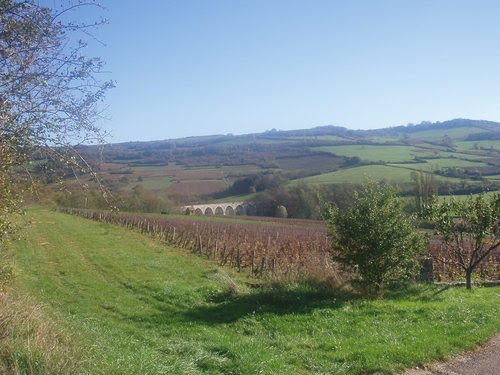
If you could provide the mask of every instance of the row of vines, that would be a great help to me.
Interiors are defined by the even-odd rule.
[[[98,221],[122,225],[152,235],[169,244],[189,250],[199,255],[217,261],[221,266],[228,265],[240,270],[247,269],[257,276],[268,276],[292,279],[307,277],[319,280],[338,276],[339,268],[331,259],[331,250],[326,228],[316,222],[313,226],[306,222],[299,224],[287,220],[266,224],[249,221],[243,222],[199,220],[96,211],[69,209],[63,209],[64,212]],[[433,259],[433,275],[435,280],[440,281],[455,280],[463,274],[440,244],[439,240],[435,238],[430,241],[428,256]],[[498,250],[489,255],[478,268],[476,277],[484,279],[498,279],[500,272],[500,251]]]
[[[143,233],[148,233],[171,245],[187,249],[197,254],[217,261],[221,266],[228,265],[240,270],[247,269],[257,276],[269,276],[295,279],[308,275],[324,278],[337,275],[337,268],[330,258],[328,250],[329,242],[325,228],[317,225],[313,226],[281,225],[274,223],[264,224],[250,221],[246,222],[216,221],[147,216],[99,211],[92,211],[72,209],[60,209],[64,212],[98,221],[121,225],[138,230]]]
[[[450,255],[450,250],[446,248],[438,238],[433,238],[429,243],[428,253],[433,260],[433,272],[434,280],[439,281],[448,281],[457,280],[464,277],[464,272],[461,268],[457,266],[454,257]],[[475,278],[486,280],[500,280],[500,248],[498,248],[493,251],[478,265],[474,272]]]

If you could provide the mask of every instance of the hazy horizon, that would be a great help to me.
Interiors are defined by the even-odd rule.
[[[273,128],[260,131],[241,133],[232,132],[228,133],[218,133],[196,134],[177,137],[166,138],[143,139],[139,140],[135,139],[116,141],[110,138],[106,143],[111,144],[144,142],[167,141],[184,139],[189,138],[203,137],[220,136],[241,136],[266,133],[267,132],[276,131],[280,132],[307,130],[324,127],[332,126],[345,128],[345,129],[354,131],[373,130],[388,129],[403,126],[427,124],[428,123],[437,124],[445,122],[457,120],[478,121],[497,122],[492,120],[486,119],[453,118],[441,121],[429,121],[425,120],[413,123],[389,125],[389,126],[373,128],[354,128],[346,126],[333,124],[326,124],[314,126],[307,128],[283,129]]]

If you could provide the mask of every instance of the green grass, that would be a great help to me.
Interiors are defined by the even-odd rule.
[[[478,196],[480,194],[470,194],[466,195],[442,195],[438,196],[438,201],[442,202],[451,198],[452,198],[459,201],[463,201],[468,200],[471,195],[474,197]],[[483,193],[487,198],[489,198],[495,194],[498,194],[500,191],[491,191]]]
[[[213,200],[213,203],[217,203],[234,202],[240,202],[248,200],[254,198],[259,194],[257,193],[248,193],[250,194],[238,195],[234,195],[219,199]]]
[[[409,146],[405,146],[389,145],[385,146],[365,145],[346,145],[344,146],[326,146],[313,148],[316,150],[329,152],[339,156],[356,157],[356,156],[364,160],[372,162],[402,162],[414,160],[414,156],[419,154],[414,148]]]
[[[471,134],[484,132],[485,131],[479,128],[463,127],[456,127],[458,128],[444,129],[440,129],[420,131],[413,133],[409,134],[411,138],[423,139],[427,140],[436,141],[440,141],[446,135],[453,139],[463,139]]]
[[[391,183],[409,183],[413,182],[412,173],[419,170],[428,171],[432,171],[441,168],[456,166],[457,167],[468,167],[472,166],[477,167],[485,166],[485,164],[480,162],[474,162],[456,158],[445,158],[441,159],[431,159],[427,162],[421,163],[393,164],[379,165],[367,165],[358,167],[342,169],[336,171],[313,176],[297,180],[291,182],[292,184],[298,181],[315,184],[364,183],[367,178],[379,181],[383,179]],[[461,179],[452,177],[436,176],[436,180],[455,182],[461,181]],[[477,183],[471,179],[470,183]]]
[[[385,179],[390,182],[397,183],[412,182],[411,171],[407,169],[381,165],[371,165],[367,166],[364,166],[346,169],[342,169],[337,171],[309,177],[299,180],[307,183],[320,184],[352,183],[363,183],[368,178],[379,180]]]
[[[244,275],[231,274],[233,281],[213,263],[162,245],[138,233],[119,227],[38,209],[29,213],[33,219],[25,240],[16,243],[16,288],[35,297],[45,305],[45,312],[60,323],[60,328],[72,333],[75,345],[80,345],[82,356],[87,359],[81,372],[93,374],[333,374],[386,374],[445,356],[476,345],[500,330],[499,313],[499,288],[476,288],[472,291],[421,286],[390,292],[386,300],[364,300],[347,292],[326,291],[316,287],[304,285],[275,286],[244,290]],[[243,291],[230,294],[236,288],[235,281]]]
[[[486,163],[465,160],[457,158],[441,158],[439,159],[430,159],[424,163],[406,164],[389,164],[389,165],[412,169],[414,170],[433,171],[445,168],[454,167],[462,168],[465,167],[485,167]]]
[[[346,140],[350,140],[350,138],[349,137],[345,137],[333,135],[324,135],[320,136],[299,136],[295,137],[293,136],[289,138],[292,140],[316,140],[335,141],[341,141],[345,142]]]
[[[137,184],[142,185],[144,188],[152,190],[163,190],[167,189],[173,182],[174,180],[171,176],[167,176],[165,177],[153,177],[149,178],[147,177],[143,178],[143,181],[135,183],[130,184],[130,185],[134,186]]]
[[[433,163],[440,160],[449,160],[451,164],[445,166],[463,166],[459,164],[468,161],[463,159],[474,159],[484,157],[484,156],[464,154],[459,151],[467,149],[461,149],[457,152],[449,152],[427,147],[414,146],[388,145],[383,146],[379,145],[344,145],[342,146],[327,146],[313,148],[316,150],[329,152],[341,156],[353,157],[357,156],[366,161],[373,162],[398,163],[412,161],[417,157],[420,158],[440,157],[440,159],[429,159],[429,163]],[[455,165],[452,161],[456,161]]]
[[[456,146],[458,150],[473,150],[475,151],[481,149],[479,148],[489,149],[494,148],[492,149],[500,150],[500,140],[482,140],[480,141],[472,141],[456,142],[455,145]]]

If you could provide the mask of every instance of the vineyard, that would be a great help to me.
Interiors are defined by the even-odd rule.
[[[213,221],[163,217],[72,209],[62,209],[63,212],[102,222],[117,224],[149,234],[171,245],[186,249],[196,254],[216,261],[222,266],[227,265],[240,270],[244,269],[249,270],[256,276],[295,280],[305,278],[320,280],[339,278],[340,267],[331,260],[331,250],[326,228],[318,222],[303,220],[295,221],[287,219],[282,220],[272,219],[272,225],[254,222]],[[436,281],[456,280],[464,274],[442,246],[438,238],[431,238],[427,256],[433,259],[433,276]],[[477,268],[475,277],[485,280],[497,280],[500,276],[500,248],[488,256]]]

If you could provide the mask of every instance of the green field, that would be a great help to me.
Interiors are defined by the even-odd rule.
[[[479,128],[463,127],[456,127],[458,128],[445,129],[425,130],[416,132],[410,134],[410,137],[424,140],[435,141],[440,141],[446,135],[453,139],[462,139],[466,137],[471,134],[480,133],[485,131]]]
[[[298,140],[316,140],[335,141],[339,141],[343,142],[351,140],[351,138],[332,135],[326,135],[322,136],[304,136],[292,137],[289,139]]]
[[[372,162],[397,163],[413,161],[417,158],[429,159],[429,163],[433,163],[440,160],[447,160],[451,162],[444,166],[469,166],[464,164],[462,159],[473,159],[484,158],[484,156],[466,154],[459,152],[455,152],[443,151],[426,147],[393,145],[344,145],[340,146],[327,146],[313,148],[316,150],[329,152],[337,155],[351,157],[358,157],[365,161]]]
[[[292,184],[302,182],[317,184],[329,184],[352,183],[356,184],[366,182],[367,179],[378,181],[384,180],[390,183],[413,183],[412,173],[421,169],[425,171],[434,169],[428,163],[411,163],[409,164],[398,164],[376,165],[370,165],[338,170],[334,172],[317,175],[293,181]],[[459,178],[436,176],[436,180],[455,182],[461,182]],[[477,183],[474,180],[469,183]],[[445,161],[443,165],[448,164]]]
[[[470,141],[456,142],[455,145],[456,146],[458,150],[471,150],[475,151],[482,148],[487,149],[493,149],[500,150],[500,140],[482,140],[480,141]]]
[[[137,184],[142,185],[144,188],[152,190],[164,190],[168,188],[173,182],[173,178],[168,176],[166,177],[154,177],[146,179],[145,178],[142,182],[138,182]]]
[[[470,196],[475,197],[479,196],[477,195],[479,194],[471,194],[467,195],[458,195],[448,196],[444,195],[438,196],[438,201],[442,202],[451,198],[458,201],[463,201],[468,200]],[[483,193],[488,200],[489,198],[495,194],[499,194],[500,192],[498,191],[491,191]]]
[[[365,161],[374,162],[402,162],[414,160],[415,155],[418,155],[417,150],[410,146],[404,146],[390,145],[384,146],[376,145],[345,145],[341,146],[334,146],[316,147],[315,150],[329,152],[341,156],[354,157],[358,157]]]
[[[259,193],[248,193],[250,194],[238,195],[234,195],[219,199],[214,200],[213,203],[235,202],[240,202],[244,201],[249,200],[256,197]]]
[[[354,183],[362,183],[369,179],[380,180],[384,179],[393,183],[403,183],[412,181],[412,171],[404,168],[400,168],[383,165],[370,165],[368,166],[364,166],[346,169],[342,169],[337,171],[309,177],[299,180],[307,183],[320,184]]]
[[[458,167],[456,168],[471,167],[486,167],[486,163],[465,160],[456,158],[441,158],[439,159],[430,159],[424,163],[406,164],[388,164],[388,166],[394,166],[416,170],[430,171],[434,171],[445,168]]]
[[[220,269],[216,264],[158,243],[138,233],[119,227],[38,209],[30,212],[32,222],[24,240],[15,243],[16,265],[15,289],[20,293],[28,293],[43,304],[45,314],[58,323],[59,328],[71,334],[73,344],[82,357],[75,372],[94,374],[346,374],[389,373],[449,355],[478,344],[500,330],[498,310],[500,288],[476,288],[472,291],[424,286],[389,291],[386,300],[365,300],[351,293],[304,285],[272,286],[250,289],[244,285],[247,276]]]

